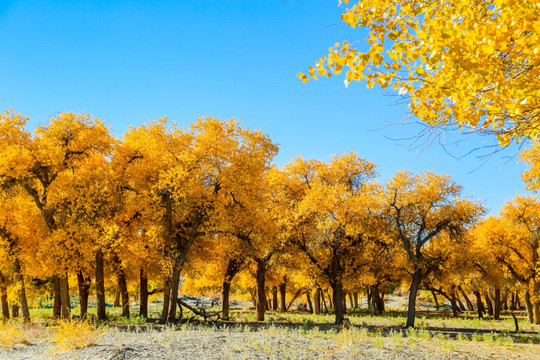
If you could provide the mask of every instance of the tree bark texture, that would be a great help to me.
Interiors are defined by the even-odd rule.
[[[285,312],[287,311],[286,298],[286,289],[287,277],[285,276],[283,277],[283,281],[279,286],[280,297],[281,305],[281,312]]]
[[[419,287],[422,280],[422,274],[420,270],[416,270],[413,275],[413,277],[410,288],[408,304],[408,309],[406,326],[407,328],[414,327],[415,321],[416,300]]]
[[[139,277],[139,286],[140,284],[139,292],[140,308],[139,312],[139,316],[146,318],[148,318],[148,279],[146,271],[141,266]]]
[[[96,253],[95,263],[96,267],[95,270],[96,288],[97,310],[97,319],[103,321],[107,320],[106,309],[105,289],[104,278],[104,256],[102,250],[98,249]]]
[[[264,321],[265,313],[265,305],[266,299],[265,286],[266,266],[266,262],[261,259],[256,259],[257,265],[256,279],[257,285],[257,300],[256,315],[257,321]]]
[[[127,280],[126,275],[124,269],[120,266],[118,270],[117,276],[118,278],[118,287],[120,292],[122,303],[122,316],[125,317],[129,318],[130,316],[130,311],[129,296],[127,286]]]
[[[332,291],[333,289],[333,295],[334,299],[333,300],[335,307],[335,324],[341,325],[343,323],[345,311],[343,305],[343,287],[342,283],[340,279],[335,280],[331,281]]]
[[[80,311],[80,315],[81,319],[85,319],[87,317],[88,303],[90,284],[90,279],[85,278],[84,274],[80,270],[77,273],[77,278],[79,294]]]
[[[60,277],[56,275],[54,277],[54,294],[53,313],[53,317],[59,318],[61,315],[61,293],[60,288],[61,290],[60,283]]]
[[[61,308],[61,317],[64,319],[69,319],[71,316],[71,307],[69,291],[69,290],[68,276],[66,272],[61,278],[60,276],[60,286]]]
[[[7,287],[6,280],[3,274],[0,271],[0,300],[2,311],[2,318],[4,322],[10,319],[9,308],[8,300],[7,295]]]
[[[314,297],[314,313],[318,315],[321,311],[321,289],[317,287]]]

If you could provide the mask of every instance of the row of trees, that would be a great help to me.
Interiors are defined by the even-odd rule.
[[[62,113],[31,132],[26,129],[27,118],[9,111],[0,118],[0,256],[0,298],[4,318],[9,318],[8,303],[19,304],[24,320],[30,321],[27,294],[54,293],[54,316],[71,316],[69,279],[77,279],[81,316],[86,317],[90,292],[96,295],[98,319],[106,320],[105,295],[115,289],[120,294],[124,316],[130,316],[130,289],[137,289],[141,316],[148,316],[148,296],[156,292],[163,293],[162,322],[175,322],[180,277],[186,277],[185,285],[197,289],[222,289],[223,316],[228,318],[231,284],[253,294],[258,320],[263,320],[270,302],[277,309],[279,292],[284,310],[287,291],[295,297],[304,293],[316,313],[327,300],[335,310],[335,323],[343,322],[347,292],[352,300],[366,288],[378,313],[384,311],[384,294],[401,283],[410,288],[407,326],[414,326],[416,297],[421,288],[449,298],[456,312],[461,297],[473,308],[468,296],[475,294],[481,317],[483,302],[492,299],[498,312],[508,294],[521,294],[533,322],[540,323],[540,284],[537,270],[540,203],[534,198],[519,197],[505,206],[499,217],[483,219],[484,209],[479,203],[459,197],[462,189],[447,176],[427,172],[417,175],[403,170],[385,183],[378,182],[375,165],[353,153],[333,157],[327,162],[297,158],[280,169],[271,163],[279,148],[261,131],[242,127],[238,121],[203,118],[183,129],[162,119],[130,130],[120,140],[113,137],[105,124],[85,114]]]

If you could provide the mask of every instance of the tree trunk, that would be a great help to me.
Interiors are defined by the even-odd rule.
[[[272,307],[273,311],[277,311],[278,309],[278,289],[275,285],[272,289]]]
[[[496,320],[500,320],[501,302],[501,293],[500,288],[496,287],[495,286],[494,297],[494,305],[493,303],[494,309],[494,319]]]
[[[162,323],[166,323],[168,319],[170,300],[170,296],[171,280],[170,276],[166,276],[164,280],[164,292],[162,313],[160,321]]]
[[[467,311],[467,309],[461,300],[457,294],[455,299],[459,307],[459,310],[463,312]]]
[[[358,299],[358,292],[354,292],[353,296],[354,298],[354,308],[357,309],[359,308]]]
[[[5,278],[1,272],[0,273],[0,299],[2,310],[2,318],[4,322],[10,319],[9,308],[8,300],[7,295],[7,287]]]
[[[171,281],[169,301],[170,302],[169,307],[168,322],[173,323],[176,321],[177,303],[179,288],[179,282],[180,278],[181,268],[180,264],[176,264],[173,270]]]
[[[60,283],[60,277],[56,275],[54,277],[54,296],[53,313],[53,317],[59,318],[61,315],[61,293],[60,288],[61,290]]]
[[[335,308],[333,300],[334,298],[333,294],[332,293],[332,297],[327,289],[326,293],[327,291],[329,306],[331,308]]]
[[[531,324],[534,323],[534,319],[533,308],[531,301],[530,294],[528,290],[525,290],[524,295],[524,299],[527,311],[529,321]]]
[[[483,319],[483,317],[484,307],[481,299],[481,295],[479,291],[474,291],[474,294],[476,298],[477,306],[478,317],[481,319]]]
[[[281,303],[281,312],[285,312],[287,311],[286,298],[286,276],[283,277],[283,281],[279,286],[280,297]]]
[[[347,302],[346,300],[347,296],[347,292],[343,291],[342,298],[343,313],[346,314],[347,310]]]
[[[486,291],[486,293],[484,295],[484,300],[485,298],[488,314],[491,316],[493,316],[494,312],[493,305],[491,300],[489,296]]]
[[[117,282],[117,285],[115,289],[114,296],[113,306],[114,308],[122,306],[121,305],[120,296],[120,292],[119,287]]]
[[[129,296],[127,286],[127,282],[126,275],[124,270],[120,265],[118,271],[117,276],[118,284],[118,288],[120,292],[122,304],[122,316],[125,317],[129,318],[130,316],[130,311]]]
[[[372,292],[371,287],[368,287],[367,290],[366,294],[367,298],[367,302],[368,310],[372,310]]]
[[[265,289],[266,262],[261,259],[256,259],[257,265],[256,279],[257,285],[257,300],[256,315],[257,321],[264,321],[265,315],[265,302],[266,298]]]
[[[64,319],[69,319],[71,316],[71,308],[69,290],[68,276],[67,273],[64,276],[60,278],[60,286],[61,308],[61,317]]]
[[[408,309],[406,326],[407,328],[414,327],[415,320],[416,300],[417,294],[420,284],[422,280],[422,275],[421,271],[417,270],[413,273],[413,278],[411,283],[408,304]]]
[[[516,309],[515,292],[511,292],[510,299],[510,305],[509,309],[512,311],[515,311]]]
[[[87,317],[88,303],[90,284],[90,280],[85,278],[82,272],[80,269],[77,273],[78,288],[79,292],[80,311],[80,315],[81,319],[85,319]]]
[[[312,299],[311,301],[310,291],[308,290],[306,290],[306,295],[308,306],[308,310],[311,314],[312,313],[314,312],[313,308]]]
[[[453,314],[454,317],[458,317],[458,305],[456,299],[455,291],[452,289],[450,300]]]
[[[319,315],[321,311],[321,303],[320,292],[321,292],[320,288],[317,287],[315,292],[314,299],[314,313],[317,315]]]
[[[15,302],[13,302],[11,308],[12,314],[12,318],[14,318],[14,319],[19,317],[19,305]]]
[[[353,309],[354,307],[354,302],[352,292],[348,292],[349,302],[350,306],[349,308]]]
[[[373,287],[372,286],[371,295],[373,306],[373,314],[376,315],[381,315],[382,313],[381,301],[379,291],[377,286]]]
[[[461,292],[464,298],[468,308],[468,311],[472,312],[473,310],[474,312],[474,307],[472,303],[465,292],[461,286],[460,285],[459,289]]]
[[[229,281],[225,280],[224,281],[222,285],[222,317],[225,321],[229,319],[230,301],[230,289],[231,285]]]
[[[321,299],[323,303],[325,309],[325,313],[328,313],[329,312],[327,304],[324,296],[324,293],[321,288],[320,291],[320,293]]]
[[[95,258],[96,266],[95,272],[96,284],[97,312],[97,319],[103,321],[107,320],[106,309],[105,289],[104,278],[104,258],[102,250],[98,249],[96,253],[96,260]]]
[[[335,306],[335,324],[341,325],[343,323],[345,310],[343,306],[343,287],[342,283],[340,279],[336,279],[332,281],[331,280],[331,284],[333,292],[333,302]]]
[[[540,324],[540,302],[537,301],[533,303],[533,316],[534,324]]]
[[[222,286],[222,317],[225,321],[229,319],[230,303],[230,291],[231,283],[235,275],[241,270],[244,260],[236,258],[229,259]]]
[[[15,280],[18,284],[18,291],[17,289],[18,298],[23,317],[23,321],[26,323],[30,322],[30,316],[28,304],[26,295],[26,291],[24,279],[21,269],[19,261],[15,259]]]
[[[436,311],[439,311],[440,309],[439,303],[437,297],[436,293],[432,290],[431,289],[431,293],[435,303]]]
[[[143,267],[141,267],[140,270],[140,282],[139,297],[140,305],[139,316],[146,318],[148,318],[148,279],[147,274]]]

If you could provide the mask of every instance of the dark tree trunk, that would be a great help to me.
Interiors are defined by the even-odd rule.
[[[494,319],[496,320],[500,320],[501,302],[501,293],[500,288],[496,287],[495,286],[494,297],[494,305],[493,303],[494,309],[493,308],[494,314]]]
[[[19,305],[15,302],[13,302],[11,308],[12,314],[12,318],[14,318],[14,319],[19,317]]]
[[[474,291],[474,294],[476,298],[477,305],[477,309],[478,317],[481,319],[483,319],[484,307],[481,299],[481,295],[479,291]]]
[[[528,318],[530,323],[532,324],[534,323],[534,319],[533,308],[529,291],[527,289],[524,293],[524,300],[526,307]]]
[[[68,276],[67,273],[62,277],[60,279],[60,285],[61,307],[61,317],[64,319],[69,319],[71,316],[71,308],[69,290]]]
[[[320,314],[321,310],[321,292],[320,288],[317,287],[315,292],[314,299],[314,312],[316,315]]]
[[[98,249],[96,253],[96,267],[95,271],[96,285],[97,311],[97,319],[103,321],[107,319],[106,310],[105,288],[104,279],[104,258],[102,250]]]
[[[0,273],[0,299],[2,311],[2,318],[4,322],[10,319],[9,308],[8,300],[7,295],[7,286],[5,278],[1,272]]]
[[[353,296],[354,298],[354,308],[357,309],[359,308],[358,299],[358,292],[354,292]]]
[[[287,311],[286,298],[286,284],[287,280],[285,275],[283,278],[283,282],[279,285],[280,298],[281,304],[281,312],[285,312]]]
[[[114,308],[119,307],[121,306],[120,293],[121,293],[117,282],[117,285],[115,289],[114,296],[113,306]]]
[[[30,315],[27,301],[25,284],[19,260],[17,258],[14,263],[15,276],[15,280],[18,285],[17,293],[20,306],[22,311],[23,317],[23,322],[30,322]]]
[[[411,283],[409,296],[408,307],[407,319],[406,326],[407,328],[414,327],[415,319],[416,302],[417,294],[420,284],[422,280],[422,274],[420,270],[416,270],[413,275],[413,278]]]
[[[343,306],[343,287],[342,283],[340,279],[336,279],[331,282],[333,293],[333,302],[335,306],[335,324],[342,325],[344,318],[345,310]]]
[[[456,295],[454,290],[453,289],[450,296],[450,300],[453,314],[454,317],[458,317],[459,316],[458,309],[458,305],[456,299]]]
[[[273,311],[277,311],[278,309],[278,289],[275,285],[272,289],[272,307]]]
[[[86,279],[81,271],[77,271],[77,278],[79,294],[80,310],[80,315],[81,319],[85,319],[87,317],[88,305],[88,301],[90,285],[90,279]]]
[[[118,288],[120,292],[122,304],[122,316],[125,317],[129,318],[130,316],[130,311],[129,296],[127,286],[127,282],[126,275],[124,270],[120,265],[118,271],[117,275],[118,283]]]
[[[229,281],[225,280],[224,281],[222,285],[222,317],[225,321],[229,319],[230,304],[230,289],[231,285]]]
[[[455,297],[457,304],[458,302],[459,308],[459,310],[463,312],[467,311],[467,309],[461,300],[458,294],[457,293]]]
[[[54,296],[53,313],[53,317],[59,318],[61,315],[61,293],[60,288],[61,290],[60,283],[60,277],[56,275],[54,277]]]
[[[515,311],[516,309],[516,303],[515,292],[513,292],[511,293],[510,304],[510,310]]]
[[[466,293],[461,286],[459,289],[461,292],[464,298],[468,308],[468,311],[472,312],[473,310],[474,312],[474,307],[472,303]]]
[[[257,321],[264,321],[265,313],[265,304],[266,300],[265,287],[266,263],[263,259],[256,259],[257,265],[256,279],[257,285],[257,300],[256,315]]]
[[[173,323],[176,321],[177,303],[179,288],[180,273],[181,271],[180,265],[179,263],[174,267],[171,279],[170,291],[169,302],[170,302],[169,307],[168,322]]]
[[[140,286],[139,293],[140,307],[139,316],[146,318],[148,318],[148,279],[147,274],[144,269],[141,266],[140,271]]]
[[[490,316],[492,316],[494,315],[494,311],[492,302],[488,294],[486,293],[485,292],[484,296],[486,303],[487,307],[487,311]]]
[[[329,303],[329,307],[331,308],[335,308],[334,303],[334,294],[330,295],[330,292],[327,290],[328,299]]]
[[[166,276],[164,280],[164,287],[163,304],[162,313],[160,321],[162,323],[166,323],[168,319],[170,300],[170,288],[171,280],[169,276]]]
[[[313,308],[312,299],[311,301],[310,291],[308,290],[306,290],[306,295],[308,306],[308,310],[311,314],[312,313],[314,312]]]
[[[347,304],[346,300],[347,296],[347,292],[343,291],[342,298],[343,313],[346,314],[347,310]]]
[[[321,299],[323,303],[325,309],[325,313],[328,313],[329,312],[327,304],[324,296],[324,293],[321,288],[320,291],[320,293]]]
[[[372,292],[371,287],[368,287],[367,292],[366,291],[367,300],[368,310],[372,310]]]
[[[222,318],[226,320],[229,319],[230,301],[230,291],[231,283],[236,274],[240,271],[244,262],[242,259],[234,258],[229,259],[222,286]]]
[[[435,303],[436,311],[439,311],[440,309],[439,303],[435,291],[431,290],[431,293]]]
[[[383,311],[382,304],[382,300],[380,297],[379,291],[377,286],[373,287],[372,286],[371,294],[373,306],[373,311],[374,315],[381,315]]]

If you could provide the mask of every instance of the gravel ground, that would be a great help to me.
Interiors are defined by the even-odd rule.
[[[0,349],[0,359],[192,359],[364,359],[540,359],[540,345],[506,344],[437,339],[427,340],[374,336],[359,338],[357,333],[342,334],[315,332],[290,331],[271,327],[254,331],[247,329],[218,329],[214,328],[194,329],[183,329],[167,328],[153,329],[135,328],[136,332],[115,328],[108,328],[94,345],[84,348],[58,354],[54,356],[49,354],[51,344],[50,337],[46,332],[36,333],[26,345],[19,344],[14,349]]]

